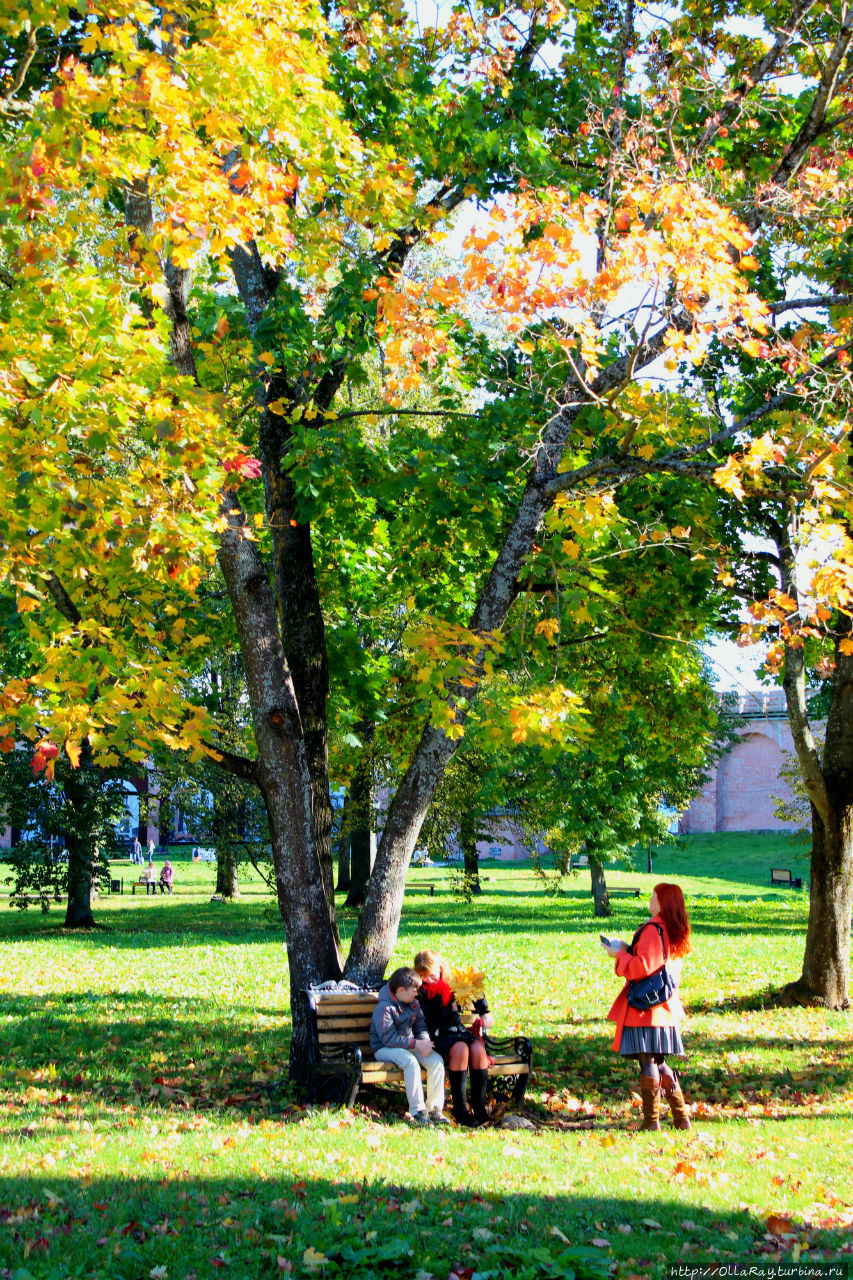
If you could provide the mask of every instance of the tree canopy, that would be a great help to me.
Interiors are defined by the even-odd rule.
[[[801,654],[803,626],[832,649],[834,617],[848,605],[847,473],[850,322],[850,12],[810,1],[691,0],[664,18],[625,1],[456,5],[433,27],[399,3],[316,7],[301,0],[183,0],[167,9],[93,0],[85,14],[41,4],[1,17],[7,75],[0,107],[8,159],[1,180],[2,318],[0,573],[26,629],[32,663],[0,692],[4,743],[26,736],[45,760],[60,746],[74,763],[87,742],[97,763],[145,757],[152,738],[214,759],[263,791],[294,982],[336,975],[342,964],[333,910],[328,769],[329,689],[339,702],[354,671],[388,679],[384,702],[407,698],[414,746],[390,806],[372,880],[346,964],[349,975],[375,979],[393,947],[406,868],[427,808],[482,690],[499,690],[517,632],[545,674],[552,642],[585,644],[615,616],[684,645],[760,587],[766,609],[784,609],[792,648]],[[744,564],[734,504],[773,503],[795,514],[795,537],[831,547],[794,622],[783,585]],[[235,637],[243,654],[255,747],[244,756],[219,743],[210,714],[183,694],[197,654]],[[492,707],[493,724],[518,743],[538,734],[571,743],[583,733],[583,692],[545,675]],[[392,670],[381,643],[367,664],[346,603],[352,596],[399,626],[402,671]],[[469,224],[461,265],[443,274],[418,271],[418,249],[437,241],[455,212]],[[199,607],[220,570],[231,611]],[[692,623],[674,602],[683,590],[699,601]]]

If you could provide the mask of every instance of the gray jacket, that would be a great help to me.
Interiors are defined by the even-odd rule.
[[[414,1040],[428,1035],[426,1023],[417,999],[410,1004],[398,1003],[387,983],[380,989],[377,1006],[373,1013],[371,1021],[370,1038],[371,1049],[374,1053],[381,1048],[412,1049]]]

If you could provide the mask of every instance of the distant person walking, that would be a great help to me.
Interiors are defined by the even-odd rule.
[[[606,952],[615,959],[615,973],[626,980],[607,1017],[617,1025],[612,1048],[623,1056],[638,1058],[643,1112],[642,1130],[660,1130],[661,1091],[666,1096],[676,1129],[691,1129],[687,1107],[677,1075],[666,1061],[667,1057],[685,1057],[680,1028],[684,1013],[677,988],[681,970],[681,959],[690,952],[690,927],[682,890],[676,884],[660,883],[652,892],[649,905],[649,919],[636,931],[630,945],[616,938],[602,939]]]
[[[134,838],[131,855],[131,861],[135,864],[143,865],[143,854],[142,847],[137,834]]]
[[[149,865],[153,865],[156,846],[152,838],[149,838],[148,843],[148,859]]]

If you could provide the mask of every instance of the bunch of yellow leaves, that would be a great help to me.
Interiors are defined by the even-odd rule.
[[[484,985],[485,975],[473,966],[469,966],[463,969],[450,968],[448,980],[459,1006],[463,1012],[474,1012],[474,1002],[485,997]]]

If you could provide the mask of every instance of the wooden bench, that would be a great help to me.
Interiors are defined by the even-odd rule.
[[[586,854],[580,854],[578,855],[572,855],[570,858],[569,870],[589,869],[589,856]]]
[[[641,887],[618,887],[612,888],[608,886],[608,895],[613,896],[622,895],[631,896],[635,898],[640,898],[642,894]]]
[[[802,878],[793,876],[790,869],[778,868],[771,868],[771,877],[770,881],[771,887],[775,885],[780,885],[800,889],[802,889]]]
[[[325,983],[301,992],[307,1027],[307,1086],[309,1099],[335,1101],[351,1108],[362,1085],[403,1084],[403,1072],[391,1064],[375,1060],[370,1045],[370,1023],[379,993],[342,981]],[[523,1100],[531,1070],[532,1044],[528,1038],[519,1036],[501,1039],[486,1034],[484,1038],[489,1055],[495,1060],[488,1073],[511,1098],[512,1104],[518,1108]]]

